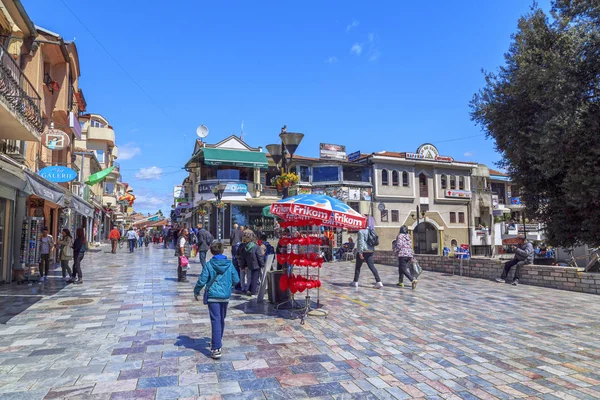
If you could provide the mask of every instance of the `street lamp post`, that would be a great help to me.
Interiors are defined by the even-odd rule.
[[[217,204],[216,209],[216,216],[217,240],[222,240],[222,231],[220,214],[218,204],[221,202],[222,196],[227,186],[226,184],[221,184],[219,181],[216,186],[211,189],[216,199]]]
[[[304,136],[305,135],[301,133],[287,132],[285,124],[279,136],[281,140],[281,144],[271,144],[266,146],[268,152],[278,167],[281,162],[281,171],[289,174],[289,166],[293,158],[293,156]],[[283,189],[283,198],[287,198],[289,195],[289,188],[285,187]]]
[[[415,214],[411,214],[411,216],[417,223],[415,231],[416,231],[416,241],[417,245],[415,247],[415,252],[420,255],[421,250],[420,235],[419,231],[420,217],[425,218],[426,211],[420,211],[420,207],[421,206],[417,205],[416,210],[416,216],[415,218]]]

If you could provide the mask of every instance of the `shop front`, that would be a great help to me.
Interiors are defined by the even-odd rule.
[[[86,238],[89,240],[93,240],[94,209],[91,205],[81,198],[73,194],[69,206],[71,213],[70,229],[73,235],[75,235],[78,228],[83,228],[86,234]]]

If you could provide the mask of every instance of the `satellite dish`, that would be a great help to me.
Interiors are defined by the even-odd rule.
[[[196,131],[198,137],[203,138],[207,137],[209,132],[209,129],[203,124],[199,126]]]

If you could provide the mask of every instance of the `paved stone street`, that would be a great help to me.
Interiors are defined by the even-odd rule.
[[[54,270],[55,278],[45,285],[6,285],[0,288],[0,399],[163,399],[186,398],[219,399],[293,399],[297,398],[348,399],[463,398],[600,399],[600,302],[597,296],[534,287],[502,285],[487,281],[425,273],[416,291],[394,287],[398,275],[393,267],[379,267],[386,286],[383,290],[371,290],[372,276],[365,266],[359,289],[348,287],[354,271],[350,263],[328,264],[323,267],[321,301],[329,312],[329,318],[309,317],[304,325],[288,318],[288,312],[275,312],[267,305],[255,305],[255,301],[236,296],[231,300],[224,341],[224,355],[220,361],[210,360],[208,348],[210,328],[206,307],[193,300],[192,287],[201,269],[197,262],[191,265],[190,283],[177,283],[174,251],[157,248],[138,249],[132,256],[122,250],[113,256],[104,246],[101,252],[88,253],[83,263],[84,284],[65,286],[60,280],[60,269]],[[71,300],[86,300],[84,305]]]

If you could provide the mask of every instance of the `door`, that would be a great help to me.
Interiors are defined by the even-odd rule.
[[[428,181],[427,176],[423,173],[422,172],[419,176],[419,183],[420,197],[429,197],[428,192]]]
[[[414,232],[415,248],[415,252],[418,254],[438,254],[439,245],[438,242],[438,232],[436,228],[431,224],[427,222],[422,222],[416,227]]]

